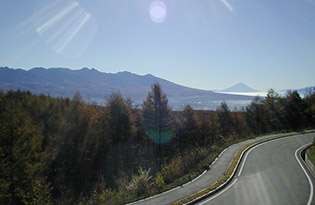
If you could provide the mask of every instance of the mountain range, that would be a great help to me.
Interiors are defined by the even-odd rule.
[[[314,93],[315,91],[315,86],[309,86],[311,87],[307,87],[299,89],[295,89],[302,97],[306,96],[311,93]],[[278,92],[281,93],[285,94],[290,91],[292,91],[292,89],[284,89],[286,90],[282,90]]]
[[[252,88],[248,86],[243,83],[239,83],[231,87],[230,87],[219,91],[222,92],[259,92],[261,91]]]
[[[72,97],[78,90],[85,100],[91,100],[99,103],[104,101],[112,92],[119,91],[125,97],[131,98],[135,104],[141,104],[151,89],[152,84],[156,82],[160,84],[163,90],[167,95],[171,107],[178,109],[187,104],[204,109],[206,105],[214,101],[245,100],[250,100],[254,97],[217,93],[212,91],[196,89],[176,84],[149,74],[143,76],[124,71],[113,74],[100,72],[94,69],[83,68],[79,70],[71,70],[67,68],[50,68],[48,69],[39,67],[31,69],[27,71],[22,69],[14,69],[6,67],[0,67],[0,90],[29,90],[35,94],[45,94],[57,97]]]

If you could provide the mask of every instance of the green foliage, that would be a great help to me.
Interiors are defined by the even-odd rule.
[[[72,99],[53,98],[45,95],[34,96],[29,92],[11,91],[4,93],[0,91],[0,201],[5,204],[76,204],[80,203],[101,204],[121,204],[165,190],[190,180],[208,167],[222,149],[230,144],[254,135],[285,130],[292,130],[315,127],[315,94],[311,93],[304,98],[300,97],[297,92],[290,92],[286,97],[281,97],[273,90],[269,90],[266,99],[256,98],[242,111],[231,111],[224,102],[216,111],[208,111],[194,110],[189,104],[181,111],[171,111],[168,105],[168,101],[159,84],[154,84],[141,109],[132,108],[130,100],[126,100],[118,93],[114,93],[108,98],[105,106],[85,104],[80,94],[76,93]]]
[[[307,154],[309,158],[312,162],[314,165],[315,163],[315,146],[313,142],[313,145],[307,150]]]
[[[183,163],[181,157],[177,157],[170,161],[172,162],[163,166],[160,173],[165,183],[169,183],[171,182],[175,179],[182,175],[183,171],[186,171],[184,170],[183,169]]]
[[[155,175],[161,166],[161,162],[164,157],[167,150],[162,148],[163,146],[162,142],[167,138],[172,135],[172,126],[171,111],[168,105],[168,100],[166,96],[162,91],[161,87],[157,82],[152,86],[152,90],[148,94],[146,99],[143,103],[143,126],[146,133],[148,137],[154,141],[153,151],[154,161],[154,167],[153,171]]]
[[[32,182],[32,188],[27,194],[23,196],[23,202],[28,205],[33,205],[52,204],[51,196],[52,188],[49,182],[48,184],[45,179],[38,178],[40,179],[34,179]]]
[[[288,129],[296,130],[304,127],[305,125],[305,105],[303,100],[300,96],[297,91],[292,91],[294,92],[289,92],[287,95],[286,100],[284,105],[285,117]]]
[[[233,128],[232,130],[233,125],[233,121],[232,116],[230,110],[225,102],[222,102],[220,106],[217,108],[219,127],[220,133],[223,138],[227,138],[232,134]]]
[[[135,153],[133,141],[135,137],[136,130],[135,123],[135,119],[133,115],[131,105],[124,99],[122,97],[120,93],[113,93],[107,101],[107,106],[105,111],[107,115],[107,134],[109,146],[109,153],[107,157],[107,163],[108,169],[107,176],[114,177],[120,175],[120,171],[124,170],[125,173],[132,174],[133,168],[133,163],[132,163]],[[111,181],[109,185],[113,185]]]
[[[120,192],[115,190],[109,189],[104,189],[99,193],[95,193],[94,197],[91,197],[93,198],[89,200],[88,204],[96,204],[113,205],[117,205],[126,203],[126,199],[128,199],[129,198],[127,193],[125,192]]]
[[[155,185],[158,190],[161,191],[163,190],[165,183],[164,179],[161,173],[159,173],[161,172],[157,173],[155,180]]]
[[[315,89],[314,91],[309,93],[305,98],[305,103],[306,109],[305,107],[306,120],[308,127],[315,127]]]
[[[127,190],[131,193],[133,193],[137,195],[137,196],[141,196],[145,194],[146,194],[150,187],[151,183],[152,176],[150,176],[150,169],[148,170],[144,170],[141,168],[139,168],[138,173],[138,174],[132,176],[132,177],[131,181],[127,187]]]
[[[255,135],[259,135],[267,132],[266,122],[265,117],[266,117],[266,113],[264,107],[264,102],[262,98],[258,97],[256,97],[246,108],[246,121],[251,132],[255,134]]]
[[[7,204],[21,203],[22,199],[28,192],[32,192],[32,178],[42,173],[40,164],[41,156],[40,148],[41,148],[42,137],[36,133],[36,128],[28,114],[23,108],[26,102],[24,101],[28,94],[29,93],[9,92],[6,96],[0,99],[0,140],[1,138],[0,147],[0,153],[1,157],[0,166],[0,200]]]

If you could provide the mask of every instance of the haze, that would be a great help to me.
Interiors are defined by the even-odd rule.
[[[114,73],[125,70],[142,75],[149,73],[182,85],[202,89],[223,89],[239,82],[243,82],[258,90],[265,91],[271,87],[277,90],[293,88],[300,88],[314,85],[315,68],[315,0],[279,0],[275,1],[257,0],[184,0],[160,1],[146,0],[124,1],[120,0],[76,1],[53,1],[41,0],[21,1],[13,0],[11,1],[0,1],[0,45],[1,66],[29,69],[35,67],[65,67],[73,69],[79,69],[83,67],[96,68],[101,71]]]

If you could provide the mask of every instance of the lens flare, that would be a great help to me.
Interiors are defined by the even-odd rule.
[[[157,144],[164,144],[170,142],[174,135],[174,132],[172,130],[168,130],[160,132],[157,131],[152,129],[146,129],[146,131],[145,131],[147,135],[151,140],[152,141]]]
[[[149,9],[150,15],[151,20],[156,23],[161,23],[165,20],[167,11],[166,5],[161,1],[155,1],[153,2],[152,2]]]
[[[64,55],[76,57],[82,54],[97,31],[97,27],[95,23],[91,20],[91,16],[84,8],[80,6],[79,2],[75,1],[58,1],[55,3],[47,6],[41,9],[32,16],[25,24],[34,24],[36,27],[36,31],[47,44],[53,48],[56,53]]]
[[[221,1],[227,8],[230,12],[233,12],[233,8],[230,3],[226,0],[221,0]]]

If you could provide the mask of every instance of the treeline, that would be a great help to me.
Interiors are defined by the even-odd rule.
[[[80,94],[76,93],[72,99],[54,98],[44,95],[34,95],[29,92],[16,91],[0,92],[0,201],[4,204],[43,204],[110,203],[123,203],[162,191],[170,184],[188,173],[208,156],[228,144],[251,136],[280,131],[296,130],[315,127],[315,94],[311,93],[302,99],[296,91],[288,93],[285,97],[281,97],[273,90],[269,90],[266,98],[256,98],[242,111],[231,111],[224,101],[216,111],[206,111],[194,110],[189,104],[181,111],[172,111],[168,105],[168,101],[159,84],[154,84],[143,104],[141,109],[133,108],[131,99],[125,99],[118,93],[113,93],[106,101],[106,106],[84,103]],[[200,168],[207,168],[208,163]]]

